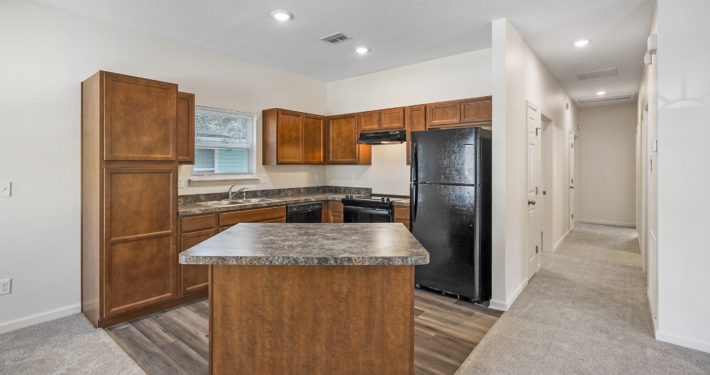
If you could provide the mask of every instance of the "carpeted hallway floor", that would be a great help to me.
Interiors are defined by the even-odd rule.
[[[642,261],[634,229],[593,225],[579,224],[554,254],[543,254],[543,267],[508,312],[502,316],[460,368],[458,374],[710,374],[710,354],[659,342],[654,339],[651,319],[645,293],[645,276],[641,268]]]

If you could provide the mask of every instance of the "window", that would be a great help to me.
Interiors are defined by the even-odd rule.
[[[197,106],[195,113],[195,163],[192,175],[227,174],[253,174],[255,162],[255,131],[254,116],[255,115]]]

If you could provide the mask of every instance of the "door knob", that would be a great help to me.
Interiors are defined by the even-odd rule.
[[[535,205],[536,203],[536,202],[532,200],[528,200],[528,205]]]
[[[571,186],[568,188],[573,189],[574,189],[574,186]]]

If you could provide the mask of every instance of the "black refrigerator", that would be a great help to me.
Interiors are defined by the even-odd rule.
[[[491,130],[478,127],[446,130],[436,130],[412,133],[411,142],[410,220],[412,233],[430,253],[430,264],[415,267],[416,285],[454,294],[476,302],[490,301],[491,293]]]

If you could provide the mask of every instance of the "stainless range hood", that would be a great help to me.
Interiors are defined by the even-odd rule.
[[[384,131],[372,132],[360,133],[358,141],[359,144],[393,144],[402,143],[406,141],[406,130],[397,130],[395,131]]]

